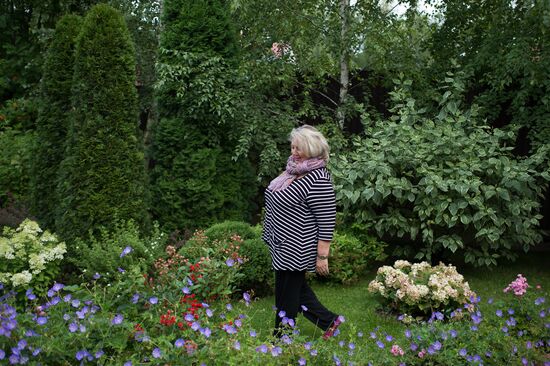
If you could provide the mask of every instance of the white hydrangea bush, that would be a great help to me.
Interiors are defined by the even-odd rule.
[[[66,252],[66,245],[58,240],[56,236],[47,231],[43,231],[35,221],[26,218],[17,229],[6,227],[0,237],[0,281],[5,287],[17,290],[22,288],[26,289],[33,287],[39,291],[43,288],[46,288],[58,273],[60,263]]]
[[[453,310],[468,302],[475,294],[470,288],[468,283],[461,274],[459,274],[454,266],[441,263],[433,267],[428,262],[413,263],[403,260],[397,260],[393,266],[383,266],[378,269],[375,279],[369,283],[369,291],[381,296],[383,302],[395,312],[402,314],[426,315],[436,311]]]

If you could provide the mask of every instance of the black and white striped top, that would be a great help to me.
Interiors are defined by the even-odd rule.
[[[273,269],[278,270],[315,271],[318,240],[331,241],[333,236],[336,212],[335,197],[330,175],[326,168],[320,168],[310,172],[301,178],[293,181],[286,189],[279,191],[272,191],[266,188],[265,195],[266,208],[262,238],[267,244],[271,254]]]

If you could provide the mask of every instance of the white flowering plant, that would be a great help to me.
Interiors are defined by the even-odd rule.
[[[413,263],[403,260],[397,260],[393,266],[383,266],[378,269],[375,279],[369,283],[369,292],[379,294],[385,306],[393,312],[417,316],[423,316],[439,312],[450,312],[467,303],[475,294],[470,288],[463,276],[459,274],[454,266],[441,263],[433,267],[428,262]]]
[[[37,295],[44,293],[59,273],[61,260],[66,252],[66,246],[64,242],[59,242],[56,236],[48,231],[43,231],[36,222],[26,218],[16,229],[5,227],[0,238],[0,281],[6,289],[12,289],[19,293],[23,292],[32,287]]]

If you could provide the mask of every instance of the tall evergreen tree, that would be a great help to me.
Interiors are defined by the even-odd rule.
[[[151,153],[154,166],[152,173],[153,214],[167,229],[202,227],[218,220],[229,219],[248,220],[251,212],[251,198],[255,192],[256,183],[251,165],[245,160],[234,162],[230,159],[234,151],[238,127],[234,117],[234,100],[239,97],[234,84],[234,70],[237,63],[237,49],[236,32],[228,16],[229,6],[227,1],[219,0],[204,2],[197,2],[190,0],[166,0],[163,4],[159,82],[158,98],[159,120],[154,130]]]
[[[69,123],[68,116],[71,109],[71,89],[76,41],[83,20],[77,15],[65,15],[57,23],[53,38],[46,54],[41,83],[41,94],[39,112],[37,122],[37,144],[34,152],[31,176],[31,207],[33,214],[40,219],[42,226],[52,227],[55,222],[54,212],[59,202],[55,194],[58,170],[64,155],[64,146]]]
[[[87,14],[77,42],[73,86],[73,110],[67,141],[66,156],[62,164],[58,188],[61,202],[56,221],[57,229],[65,239],[86,236],[89,230],[95,231],[100,225],[111,229],[116,221],[132,219],[141,224],[146,222],[145,172],[143,148],[138,134],[137,95],[135,83],[135,59],[134,48],[125,22],[121,14],[107,4],[97,4]]]

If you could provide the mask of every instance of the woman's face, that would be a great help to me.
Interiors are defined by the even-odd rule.
[[[300,150],[297,139],[293,139],[291,143],[291,153],[294,158],[300,160],[305,159],[308,157]]]

